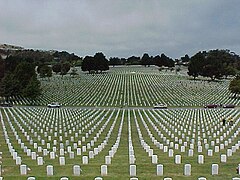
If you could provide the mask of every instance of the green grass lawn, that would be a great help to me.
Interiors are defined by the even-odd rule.
[[[210,103],[239,105],[239,100],[232,98],[232,94],[228,90],[229,79],[211,82],[206,79],[201,78],[195,81],[191,80],[186,74],[186,69],[178,73],[167,71],[160,71],[155,67],[146,68],[139,66],[131,66],[110,68],[109,72],[102,74],[89,75],[78,70],[79,76],[74,78],[67,75],[63,77],[56,75],[48,79],[41,79],[43,91],[43,95],[34,103],[38,106],[30,107],[16,106],[12,108],[0,108],[0,144],[2,177],[7,180],[15,179],[24,180],[33,175],[37,179],[59,179],[66,176],[70,179],[81,179],[86,180],[101,176],[100,168],[105,162],[105,156],[109,156],[109,151],[119,142],[117,150],[108,167],[108,175],[103,177],[104,180],[125,180],[130,179],[129,170],[129,142],[131,140],[136,160],[135,164],[137,168],[137,177],[141,180],[158,180],[168,176],[176,180],[187,179],[192,180],[202,176],[212,180],[229,180],[240,175],[236,175],[236,167],[240,162],[239,138],[240,130],[240,113],[238,108],[232,109],[181,109],[181,107],[201,107]],[[164,166],[164,176],[156,176],[156,164],[152,164],[151,158],[142,145],[147,144],[158,158],[158,163]],[[29,169],[26,175],[20,175],[20,165],[15,165],[15,161],[8,150],[10,145],[22,159],[22,164],[26,164]],[[135,109],[127,110],[120,107],[151,107],[159,102],[175,108],[165,110],[147,109]],[[44,159],[44,165],[37,165],[37,161],[28,156],[17,139],[21,139],[25,147]],[[90,159],[88,164],[82,164],[82,156],[89,156],[89,152],[100,147],[100,152]],[[59,109],[46,109],[46,104],[53,101],[58,101],[64,105]],[[204,146],[207,144],[214,151],[216,145],[224,144],[224,148],[217,152],[213,152],[213,156],[208,156],[208,149]],[[20,97],[11,97],[15,105],[28,105],[29,101]],[[66,165],[59,166],[60,146],[64,146]],[[228,149],[237,149],[231,156],[227,157],[227,163],[220,162],[220,156],[227,153]],[[234,119],[234,125],[223,126],[221,122],[223,117]],[[80,165],[82,170],[80,176],[73,176],[73,165]],[[211,176],[211,167],[214,163],[219,165],[219,174]],[[184,176],[184,164],[191,164],[191,176]],[[54,176],[46,176],[47,165],[54,165]],[[86,152],[81,152],[81,155],[77,155],[75,146],[83,151],[83,146],[87,146]],[[175,155],[181,155],[181,164],[175,164]],[[198,155],[204,155],[204,164],[198,164]],[[74,159],[70,158],[67,152],[69,146],[74,153]],[[194,145],[193,156],[187,156],[191,145]],[[55,150],[57,155],[54,159],[50,159],[49,153]],[[173,150],[174,157],[169,157],[169,149]],[[41,151],[33,147],[35,142],[40,147]],[[77,107],[103,107],[100,109],[94,108],[90,109]],[[48,154],[44,157],[43,149],[47,149]],[[202,145],[202,152],[198,152],[198,146]],[[185,151],[181,152],[181,146],[185,146]],[[9,144],[6,143],[5,137],[9,138]],[[163,147],[168,148],[166,153]],[[174,148],[177,143],[179,148]]]

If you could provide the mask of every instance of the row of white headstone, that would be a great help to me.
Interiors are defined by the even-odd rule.
[[[24,152],[26,152],[28,156],[31,156],[32,153],[32,159],[36,159],[36,153],[34,152],[30,152],[32,151],[25,146],[24,147],[24,143],[21,142],[21,139],[18,139],[18,143],[20,144],[22,149],[24,149]],[[98,148],[100,149],[104,148],[103,147],[102,145],[106,145],[107,142],[110,137],[112,131],[114,127],[115,123],[111,127],[111,129],[108,134],[104,141],[104,144],[101,144],[101,146],[102,148]],[[70,158],[74,158],[74,154],[75,153],[71,152],[71,146],[68,146],[68,152],[70,156]],[[111,116],[110,116],[101,129],[99,135],[104,130],[107,124],[111,118]],[[50,159],[55,159],[56,154],[56,150],[52,152],[50,152]],[[9,146],[11,154],[13,154],[13,157],[16,157],[17,155],[16,151],[15,153],[11,145]],[[88,149],[90,148],[90,144],[91,145],[93,146],[95,141],[97,140],[97,136],[96,139],[94,136],[94,141],[91,141],[91,144],[90,143],[86,145],[89,145]],[[43,154],[45,157],[48,153],[47,149],[43,149]],[[35,147],[36,144],[34,143],[34,147],[38,149],[38,153],[40,151],[41,153],[42,149],[41,147]],[[81,155],[81,149],[79,148],[77,148],[77,155]],[[64,155],[64,150],[60,148],[60,155]],[[82,146],[83,153],[84,152],[86,152],[86,146]],[[92,157],[91,154],[93,154],[91,150],[90,152],[89,150],[90,158]],[[7,138],[6,140],[9,145],[9,139]],[[97,153],[97,152],[96,148],[94,152]],[[112,113],[113,115],[113,112]]]
[[[141,136],[140,126],[138,125],[137,118],[134,118],[137,126],[139,137],[140,140],[143,147],[146,151],[152,158],[152,162],[153,164],[157,164],[157,156],[153,154],[153,150],[150,147],[143,139],[142,134]],[[21,157],[18,157],[16,152],[13,151],[13,148],[10,142],[6,138],[6,141],[8,145],[13,158],[15,157],[17,165],[21,165]],[[20,140],[19,143],[21,147],[24,151],[25,152],[30,155],[31,154],[33,159],[36,159],[36,153],[34,152],[28,151],[25,147]],[[95,153],[98,154],[98,152],[96,151],[92,153],[91,154],[89,150],[89,156],[83,156],[83,164],[87,164],[88,162],[88,158],[94,157]],[[117,143],[115,147],[113,146],[111,150],[109,152],[109,156],[112,158],[118,147],[119,143]],[[129,150],[133,150],[131,139],[131,129],[130,129],[131,125],[129,123],[129,132],[130,130],[129,136]],[[141,120],[148,132],[150,132],[150,131],[141,113],[139,112],[140,117]],[[177,155],[176,154],[175,159],[176,164],[182,163],[181,162],[181,155]],[[107,141],[108,140],[105,140],[110,138],[110,134],[108,134],[100,149],[104,147],[105,144],[106,146]],[[59,157],[60,164],[63,165],[65,164],[65,160],[64,157]],[[171,149],[167,149],[166,147],[167,151],[165,152],[169,152],[170,157],[173,157],[173,150]],[[200,163],[204,162],[204,157],[203,155],[199,155],[199,161]],[[42,164],[43,161],[42,157],[37,157],[37,159],[40,163],[38,164]],[[51,152],[50,153],[50,159],[54,157],[55,157],[55,153]],[[226,156],[222,155],[221,158],[222,160],[223,158],[222,162],[225,162],[226,158]],[[240,145],[236,145],[234,151],[238,150],[239,146]],[[193,153],[193,148],[188,151]],[[153,135],[149,135],[153,140],[157,139],[153,139]],[[68,150],[69,154],[71,154],[71,150]],[[112,130],[114,126],[114,122],[112,127],[111,125]],[[240,133],[236,133],[237,136]],[[229,154],[233,153],[229,151]],[[7,132],[3,133],[6,135]],[[120,134],[119,139],[121,135],[122,134]],[[129,113],[130,115],[130,110]],[[117,115],[116,118],[117,120]],[[149,119],[151,118],[146,118]]]
[[[150,123],[160,136],[165,141],[166,141],[167,146],[164,147],[163,144],[160,144],[153,135],[149,129],[141,115],[140,116],[142,121],[145,127],[148,132],[148,134],[152,140],[153,143],[159,147],[159,148],[164,150],[164,152],[168,152],[168,147],[177,149],[181,148],[181,152],[185,152],[186,147],[187,145],[187,141],[189,141],[189,138],[188,140],[183,142],[182,139],[178,139],[178,137],[175,137],[175,141],[179,142],[174,145],[173,141],[167,140],[166,139],[168,138],[162,137],[164,136],[163,135],[149,118],[147,118]],[[240,132],[240,127],[234,134],[232,138],[225,142],[226,147],[228,145],[232,142],[232,139],[236,138]],[[212,141],[211,144],[213,144],[214,148],[214,152],[218,152],[223,149],[225,148],[224,145],[225,144],[220,144],[220,146],[214,146],[214,141]],[[192,143],[190,144],[189,155],[189,156],[193,156],[194,144],[194,139],[192,139]],[[205,147],[208,151],[208,156],[212,156],[213,152],[213,150],[209,149],[208,150],[209,146],[210,145],[206,144],[207,140],[206,142],[204,138]],[[233,152],[236,152],[237,149],[239,149],[239,141],[238,143],[232,146],[231,148]],[[199,140],[198,142],[198,152],[201,153],[203,152],[203,149]],[[183,143],[185,145],[181,146],[179,146]],[[165,130],[165,128],[162,129]],[[145,111],[144,112],[145,114]],[[223,138],[222,139],[223,141]]]
[[[192,172],[192,165],[190,164],[186,164],[185,163],[183,172],[184,176],[191,176]],[[132,164],[129,167],[129,173],[130,177],[136,177],[137,175],[137,166]],[[212,164],[211,167],[211,175],[218,175],[219,173],[219,165],[217,164]],[[156,175],[158,176],[162,176],[164,175],[163,166],[162,164],[158,164],[157,167],[156,171],[157,171]],[[101,176],[106,176],[108,173],[107,169],[107,165],[102,165],[101,168]],[[240,163],[238,166],[238,169],[240,169]],[[240,175],[239,171],[238,174],[239,175]]]

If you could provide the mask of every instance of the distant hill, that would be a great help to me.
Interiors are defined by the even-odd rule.
[[[56,50],[46,50],[32,49],[28,49],[20,46],[5,44],[0,44],[0,55],[2,59],[6,59],[9,56],[11,56],[18,59],[30,59],[34,62],[38,63],[42,63],[51,64],[52,62],[56,63],[57,62],[68,62],[71,64],[76,64],[77,60],[78,61],[82,59],[73,53],[71,53],[71,54],[65,51],[62,51],[60,52]]]
[[[5,59],[8,55],[14,53],[12,52],[24,50],[24,48],[20,46],[5,44],[0,44],[0,55],[2,59]]]
[[[5,50],[23,50],[24,48],[20,46],[11,45],[7,44],[0,44],[0,49]]]

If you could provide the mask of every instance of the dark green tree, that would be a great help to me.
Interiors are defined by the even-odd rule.
[[[97,72],[97,74],[99,70],[100,72],[104,71],[109,70],[109,63],[108,61],[102,52],[101,52],[94,54],[94,57],[90,56],[86,56],[83,60],[82,65],[82,71],[89,71],[89,73],[93,72]]]
[[[69,63],[67,62],[63,63],[61,65],[61,72],[60,73],[62,76],[67,74],[71,67]]]
[[[37,98],[38,97],[40,96],[42,91],[41,89],[41,85],[39,80],[37,80],[37,78],[33,76],[30,80],[25,89],[23,90],[22,95],[25,97],[30,99],[31,100],[31,104],[35,103],[34,102]]]
[[[128,58],[127,57],[126,64],[129,65],[139,65],[140,63],[140,57],[132,56]]]
[[[3,59],[2,59],[0,55],[0,82],[1,80],[4,76],[5,72],[5,63]]]
[[[12,96],[15,96],[20,94],[19,89],[20,89],[19,86],[20,83],[18,79],[15,78],[14,74],[13,74],[9,72],[8,73],[7,72],[1,82],[0,91],[0,95],[3,97],[5,97],[6,102],[9,102],[9,98]]]
[[[42,65],[44,66],[39,66],[39,70],[38,71],[41,78],[43,78],[47,77],[49,77],[47,78],[52,77],[52,68],[47,65]]]
[[[120,58],[116,57],[110,57],[109,60],[109,65],[112,65],[113,67],[117,65],[122,65],[122,62]]]
[[[195,80],[201,73],[206,60],[206,53],[204,50],[203,52],[199,52],[197,53],[193,56],[191,58],[189,62],[188,70],[188,74],[189,76],[193,76]]]
[[[86,56],[83,60],[81,69],[83,70],[81,71],[88,71],[90,74],[91,71],[96,69],[95,64],[94,58],[91,56]]]
[[[229,91],[234,94],[234,98],[235,97],[240,94],[240,77],[238,76],[232,80],[229,85]]]
[[[144,53],[142,58],[141,59],[141,65],[142,65],[146,67],[146,66],[150,66],[152,63],[152,58],[146,53]]]
[[[29,83],[34,77],[36,80],[37,76],[35,70],[35,66],[31,63],[24,61],[22,61],[18,63],[14,70],[8,70],[5,74],[4,78],[1,81],[0,92],[1,96],[5,97],[6,101],[8,102],[10,97],[13,97],[19,95],[23,96],[24,94],[24,92],[27,86],[29,86]]]
[[[94,59],[96,66],[94,70],[102,72],[103,71],[109,70],[109,66],[108,62],[109,63],[105,56],[102,52],[99,52],[94,55]]]
[[[31,78],[35,76],[36,78],[35,66],[31,63],[27,63],[29,62],[22,61],[22,62],[18,64],[14,71],[14,77],[18,80],[19,84],[19,91],[21,95],[21,90],[23,90],[27,85]]]
[[[61,72],[61,63],[57,63],[52,66],[52,71],[56,73],[57,74]]]

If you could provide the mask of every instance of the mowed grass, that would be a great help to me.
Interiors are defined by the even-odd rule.
[[[49,154],[44,157],[44,166],[38,166],[36,161],[27,156],[16,140],[14,134],[7,120],[4,124],[7,130],[10,141],[15,149],[22,158],[22,164],[26,164],[31,169],[27,175],[20,175],[19,165],[15,165],[15,162],[9,152],[4,139],[2,125],[1,128],[1,136],[2,166],[4,179],[25,179],[30,176],[34,176],[37,179],[59,179],[66,176],[72,179],[93,179],[98,176],[101,176],[100,169],[101,165],[105,164],[105,157],[111,148],[115,143],[119,134],[121,139],[117,151],[114,156],[110,165],[108,165],[108,175],[103,177],[103,179],[129,179],[129,151],[128,147],[129,143],[129,131],[128,120],[130,120],[132,142],[136,159],[137,175],[140,179],[163,179],[163,177],[171,177],[174,179],[196,179],[201,176],[211,179],[229,179],[240,176],[236,174],[235,168],[239,163],[239,149],[231,156],[227,158],[227,163],[220,163],[220,154],[226,154],[226,151],[239,141],[239,134],[233,139],[234,133],[238,131],[240,122],[238,121],[239,115],[238,110],[180,110],[122,110],[118,109],[114,110],[97,110],[88,118],[89,110],[81,110],[61,109],[51,110],[44,108],[34,108],[35,112],[30,108],[11,108],[7,109],[1,109],[2,118],[5,119],[7,114],[23,142],[30,148],[35,151],[33,147],[28,141],[16,123],[18,121],[23,129],[27,129],[27,125],[19,119],[21,117],[32,118],[41,111],[50,111],[63,116],[58,117],[58,123],[64,119],[64,114],[70,116],[75,114],[77,118],[79,113],[87,119],[86,125],[98,117],[99,122],[102,118],[102,121],[82,144],[77,147],[81,147],[91,141],[104,124],[106,125],[94,146],[86,152],[79,156],[75,155],[74,159],[70,159],[66,153],[66,165],[60,167],[58,158],[54,159],[49,159]],[[205,118],[202,122],[205,126],[214,129],[207,138],[208,142],[214,141],[226,132],[230,131],[229,135],[223,140],[219,142],[222,143],[230,137],[233,141],[219,152],[214,152],[213,156],[207,156],[207,150],[203,147],[203,152],[198,153],[196,144],[198,139],[204,140],[202,133],[194,137],[193,134],[198,134],[198,131],[194,131],[192,127],[199,125],[198,119],[201,113]],[[180,139],[184,131],[179,135],[174,129],[181,131],[181,126],[172,120],[176,116],[183,121],[182,126],[187,127],[187,122],[193,123],[191,128],[190,125],[185,134],[189,136],[190,140],[195,139],[194,156],[188,157],[189,143],[186,147],[186,151],[182,152],[178,149],[171,148],[169,144],[161,138],[154,127],[157,127],[162,133],[164,137],[171,142],[174,142],[174,138],[167,133],[170,132]],[[138,130],[140,130],[144,140],[158,157],[158,164],[163,164],[164,168],[164,176],[156,176],[156,164],[151,164],[151,158],[141,145],[139,137]],[[82,164],[82,156],[88,155],[88,152],[105,140],[108,133],[113,125],[113,129],[108,142],[101,152],[92,159],[89,159],[89,164]],[[228,124],[223,132],[214,137],[214,133],[224,128],[217,123],[220,123],[219,116],[226,115],[232,114],[236,123],[232,129]],[[180,154],[182,158],[181,164],[175,164],[175,157],[168,157],[168,152],[164,152],[153,143],[152,137],[164,145],[174,150],[174,155]],[[219,164],[219,175],[211,176],[211,165],[214,163]],[[80,164],[82,171],[79,177],[73,176],[73,165]],[[184,164],[192,164],[192,172],[191,176],[184,176]],[[46,176],[46,165],[54,165],[54,176]],[[82,139],[96,123],[86,128],[79,137],[75,141]],[[198,154],[204,154],[204,164],[198,164]],[[169,131],[164,131],[158,123],[162,123]],[[46,142],[53,144],[53,141],[47,141],[48,137],[41,136]],[[46,145],[42,145],[38,140],[34,141],[46,149]],[[199,114],[194,118],[190,116],[194,113]],[[64,142],[72,136],[68,135],[63,142]],[[212,118],[211,122],[206,121],[208,118]],[[30,137],[35,135],[29,131]],[[122,131],[119,132],[122,121]],[[74,116],[67,121],[74,120]],[[153,136],[148,136],[150,131]],[[35,130],[41,135],[41,131]],[[185,137],[182,141],[188,141]],[[49,120],[47,115],[45,121]],[[15,113],[21,114],[19,117]],[[41,157],[43,153],[38,153]],[[110,122],[106,123],[107,119]],[[73,141],[70,145],[73,146]],[[215,148],[210,146],[210,149]],[[166,117],[173,117],[171,119]]]
[[[231,79],[225,79],[214,81],[208,81],[211,79],[200,77],[195,81],[187,75],[187,69],[183,68],[179,73],[167,70],[159,71],[157,67],[127,66],[122,66],[118,67],[110,67],[109,71],[105,73],[92,75],[81,71],[81,69],[77,68],[79,76],[70,77],[70,75],[62,76],[54,74],[52,78],[40,78],[43,92],[41,97],[33,103],[36,105],[45,106],[51,102],[59,102],[65,106],[70,106],[115,107],[144,106],[151,107],[156,104],[161,103],[174,107],[191,106],[203,106],[210,103],[223,104],[231,104],[239,105],[239,99],[233,98],[233,94],[230,93],[228,89],[229,83]],[[21,97],[11,97],[13,103],[17,105],[30,105],[32,102]]]
[[[110,68],[109,72],[101,74],[89,75],[78,69],[79,76],[73,78],[67,75],[63,77],[56,75],[48,79],[41,79],[43,91],[41,98],[35,102],[36,107],[28,107],[0,108],[0,144],[2,176],[7,180],[14,179],[25,180],[32,175],[38,179],[59,179],[64,176],[73,179],[93,179],[101,176],[100,168],[105,162],[105,158],[116,143],[118,138],[120,138],[117,150],[108,167],[108,176],[103,176],[103,180],[123,180],[130,179],[129,170],[129,139],[130,131],[137,169],[137,175],[138,179],[155,180],[170,176],[173,180],[190,179],[197,179],[202,176],[212,180],[225,180],[240,176],[236,174],[236,166],[240,163],[239,136],[240,130],[239,109],[182,109],[181,107],[202,107],[206,104],[212,103],[221,104],[227,104],[232,103],[239,106],[239,100],[232,98],[232,94],[228,91],[229,79],[211,82],[204,78],[194,81],[186,75],[186,69],[177,74],[173,71],[160,71],[155,67],[146,68],[139,66],[128,66]],[[6,142],[5,137],[9,138],[10,144],[22,159],[22,164],[26,164],[29,169],[26,175],[20,175],[20,165],[16,165],[9,151],[9,146]],[[147,144],[158,158],[158,163],[164,166],[164,176],[156,176],[156,164],[152,164],[152,159],[140,143],[142,139]],[[143,110],[134,109],[128,110],[121,107],[150,107],[158,103],[164,103],[171,107],[180,107],[174,109],[162,110],[147,109]],[[27,148],[44,158],[44,165],[37,165],[37,161],[28,156],[18,141],[17,136]],[[86,164],[82,164],[82,156],[89,156],[89,153],[106,141],[107,142],[98,154]],[[60,149],[61,142],[64,146],[66,165],[59,165]],[[59,109],[49,109],[45,107],[48,102],[57,101],[64,105]],[[28,105],[31,101],[18,97],[12,97],[14,104],[19,105]],[[232,156],[227,157],[227,163],[220,162],[220,156],[227,153],[228,149],[236,149]],[[208,149],[214,150],[215,145],[224,144],[224,148],[217,152],[213,152],[213,156],[208,156]],[[223,126],[221,122],[223,117],[234,119],[234,125]],[[184,176],[184,164],[192,164],[191,176]],[[82,170],[80,176],[73,176],[73,165],[80,165]],[[211,167],[214,163],[219,165],[219,174],[211,176]],[[47,176],[46,169],[47,165],[54,165],[54,176]],[[86,147],[94,141],[94,143],[78,156],[74,147],[79,148]],[[181,164],[175,164],[175,155],[182,155]],[[69,145],[74,153],[74,159],[70,158],[67,151]],[[50,154],[55,146],[57,155],[54,159],[50,159]],[[198,164],[198,155],[204,155],[204,164]],[[194,146],[192,157],[188,155],[191,142]],[[154,141],[168,148],[166,153]],[[169,158],[169,149],[174,151],[174,156]],[[44,157],[42,149],[48,149],[48,154]],[[42,148],[40,152],[34,147],[33,143]],[[186,141],[185,151],[181,152],[180,148],[184,145]],[[198,152],[198,142],[202,147],[202,152]],[[141,140],[138,132],[141,132],[142,138]],[[209,148],[205,148],[205,144],[209,144]],[[50,143],[50,148],[46,146]],[[176,143],[179,147],[175,148]],[[92,108],[83,108],[87,106]],[[93,107],[102,107],[100,109]],[[210,144],[214,141],[214,145]]]

